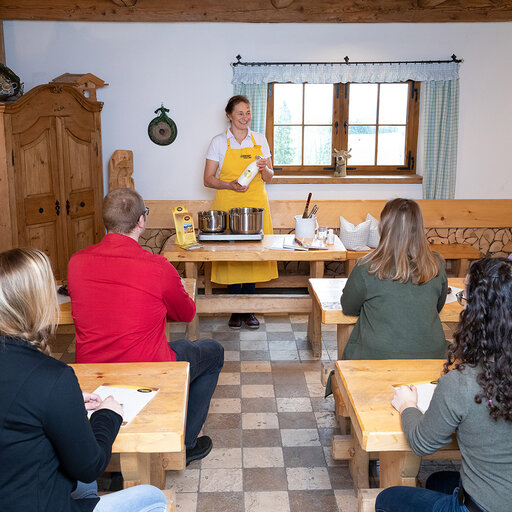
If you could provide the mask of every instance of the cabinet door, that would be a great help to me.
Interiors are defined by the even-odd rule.
[[[64,118],[57,118],[57,132],[62,145],[62,168],[63,196],[66,202],[67,234],[69,250],[69,257],[75,252],[95,243],[101,239],[104,231],[101,215],[102,192],[103,188],[98,181],[102,175],[98,152],[97,132],[84,127],[92,123],[79,123],[79,118]]]
[[[38,121],[25,130],[13,136],[15,185],[16,189],[16,212],[18,232],[18,246],[38,248],[46,253],[50,257],[57,279],[65,277],[67,262],[67,241],[63,235],[65,228],[65,211],[60,194],[55,121],[53,117],[40,117]]]

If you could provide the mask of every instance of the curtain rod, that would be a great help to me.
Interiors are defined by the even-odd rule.
[[[242,62],[240,54],[236,56],[237,62],[233,62],[231,66],[235,67],[239,65],[244,66],[267,66],[290,65],[337,65],[341,64],[346,65],[350,65],[369,64],[373,65],[396,64],[419,64],[458,63],[462,63],[464,59],[457,59],[456,55],[452,54],[451,60],[427,60],[405,61],[373,61],[367,62],[363,61],[359,62],[349,62],[349,56],[345,57],[343,62]]]

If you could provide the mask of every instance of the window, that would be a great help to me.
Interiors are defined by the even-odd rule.
[[[275,175],[313,175],[332,176],[334,172],[333,149],[351,149],[351,157],[347,162],[347,175],[415,175],[418,126],[419,98],[419,83],[410,81],[402,83],[299,84],[283,83],[269,83],[267,111],[266,134],[273,156]]]

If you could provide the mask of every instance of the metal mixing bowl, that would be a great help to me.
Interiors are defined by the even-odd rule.
[[[239,234],[257,234],[262,230],[263,224],[263,215],[264,209],[260,208],[247,208],[233,208],[229,210],[229,224],[232,233]]]
[[[205,211],[198,211],[198,229],[203,232],[210,233],[221,233],[225,231],[227,226],[227,212],[219,210],[209,210]]]

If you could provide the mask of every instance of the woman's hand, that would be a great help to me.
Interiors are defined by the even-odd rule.
[[[402,385],[395,392],[392,402],[393,407],[401,414],[404,410],[409,407],[417,407],[418,395],[416,387],[413,385],[410,386]]]
[[[82,392],[85,406],[86,410],[96,410],[100,405],[102,401],[100,396],[94,393]]]
[[[115,412],[121,416],[123,416],[123,406],[112,397],[114,396],[108,396],[97,408],[96,410],[107,409],[111,410]]]
[[[262,178],[265,183],[270,183],[274,175],[272,167],[271,158],[264,159],[266,158],[262,158],[257,160],[258,171],[261,173]]]
[[[242,186],[236,181],[238,180],[234,180],[230,182],[225,182],[228,187],[226,188],[233,190],[237,192],[244,192],[250,187],[246,186]]]

